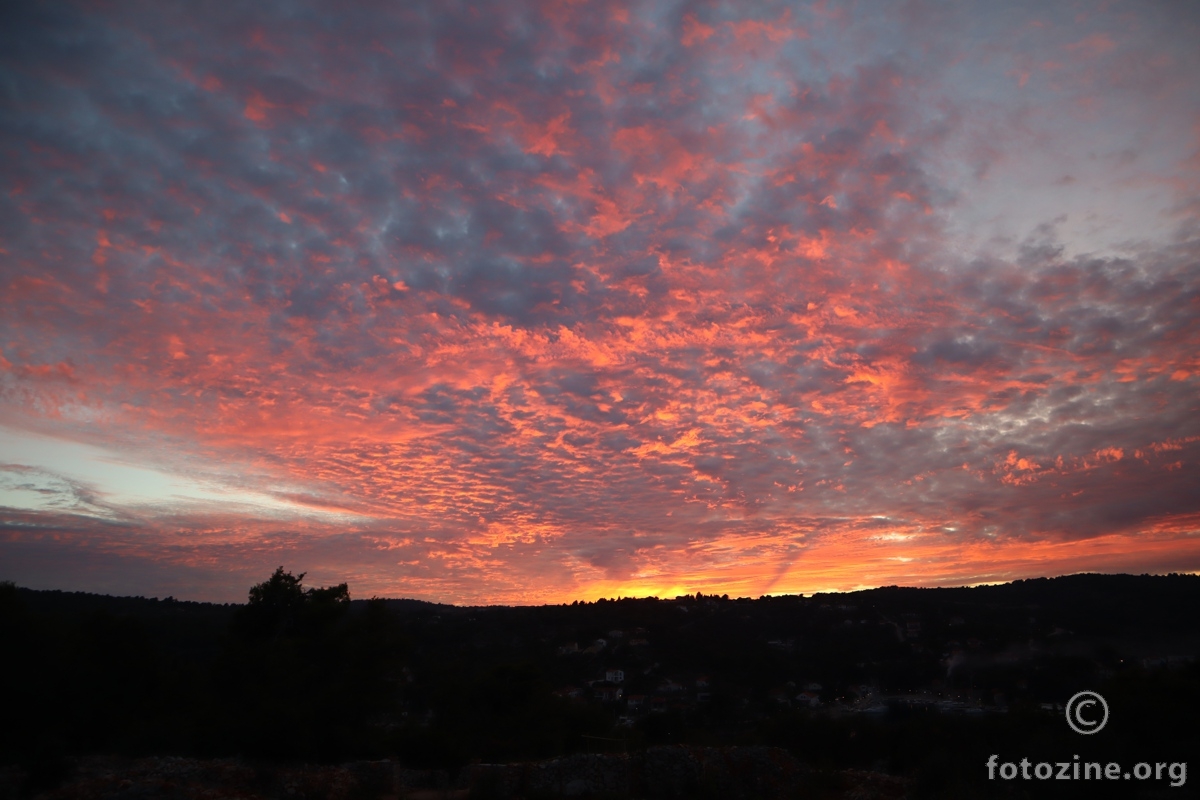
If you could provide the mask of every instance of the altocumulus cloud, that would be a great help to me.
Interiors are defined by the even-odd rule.
[[[280,559],[363,592],[465,602],[539,602],[583,596],[720,590],[742,595],[901,583],[967,583],[1085,569],[1151,571],[1199,569],[1200,175],[1200,20],[1167,3],[1078,13],[1064,3],[1036,4],[529,3],[10,3],[0,26],[0,423],[11,437],[51,437],[205,488],[135,502],[101,477],[81,483],[63,463],[6,465],[0,543],[10,578],[29,585],[236,599]]]

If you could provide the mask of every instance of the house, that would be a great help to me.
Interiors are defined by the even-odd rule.
[[[665,679],[658,687],[658,691],[665,694],[668,693],[678,693],[683,691],[685,687],[671,679]]]
[[[583,694],[583,690],[577,687],[567,686],[555,691],[554,695],[563,699],[577,700],[582,698]]]
[[[645,706],[646,700],[645,695],[629,695],[626,701],[629,711],[641,711]]]
[[[625,676],[623,670],[614,668],[610,668],[605,670],[605,676],[604,680],[607,682],[617,684],[623,683]]]
[[[659,696],[652,696],[649,701],[650,708],[651,712],[662,713],[667,710],[667,701],[665,697]]]
[[[557,648],[557,654],[560,656],[575,654],[579,652],[578,644],[575,642],[571,642]]]
[[[607,641],[604,639],[597,639],[594,643],[583,651],[584,654],[591,655],[596,655],[607,647]]]
[[[622,688],[618,686],[606,685],[601,684],[594,687],[594,697],[604,703],[613,703],[619,701],[623,694]]]
[[[700,689],[704,689],[709,687],[710,683],[708,675],[700,675],[695,680],[695,684],[696,688]]]

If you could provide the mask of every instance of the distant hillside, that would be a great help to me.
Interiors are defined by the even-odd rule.
[[[17,586],[16,590],[23,603],[33,610],[49,613],[61,613],[85,611],[99,611],[116,614],[210,617],[214,619],[226,619],[234,609],[241,607],[244,603],[214,603],[177,600],[172,597],[162,599],[139,596],[114,596],[102,594],[56,590],[36,590]],[[404,598],[397,599],[383,598],[383,602],[389,610],[401,612],[445,610],[457,607],[451,605]],[[353,609],[365,608],[369,600],[357,599],[351,602]]]
[[[1033,603],[1050,603],[1060,607],[1087,610],[1107,609],[1125,616],[1136,615],[1165,601],[1194,599],[1200,591],[1200,574],[1143,575],[1086,573],[1059,577],[1018,580],[1010,583],[971,587],[941,587],[931,588],[891,586],[842,593],[832,592],[807,595],[784,595],[762,596],[757,599],[767,602],[803,599],[827,602],[905,603],[916,606],[934,604],[1000,604],[1009,606]],[[213,603],[129,596],[119,596],[58,590],[35,590],[17,586],[16,591],[31,609],[53,613],[86,610],[101,610],[109,613],[212,616],[219,619],[244,603]],[[400,612],[449,612],[471,610],[534,608],[539,606],[462,606],[405,598],[374,598],[382,601],[389,610]],[[626,598],[622,600],[691,601],[692,595],[675,598]],[[359,597],[351,602],[353,608],[364,608],[370,600]],[[584,605],[593,605],[592,601],[578,601]]]
[[[391,757],[412,769],[462,771],[473,762],[496,763],[553,759],[600,750],[631,752],[669,745],[784,748],[815,770],[878,770],[920,782],[953,774],[958,796],[985,796],[976,780],[988,753],[1023,754],[1031,741],[1051,756],[1080,751],[1077,736],[1062,721],[1062,705],[1081,689],[1102,692],[1121,723],[1098,742],[1111,760],[1180,759],[1200,746],[1190,715],[1200,704],[1200,575],[1078,575],[970,588],[884,588],[847,593],[743,598],[698,594],[667,599],[623,598],[555,605],[463,607],[406,599],[347,600],[346,586],[309,590],[287,573],[256,586],[254,603],[220,604],[23,589],[0,583],[0,637],[11,656],[0,660],[0,685],[20,688],[6,708],[8,724],[0,727],[0,762],[17,762],[52,785],[63,757],[80,754],[234,756],[317,762]]]

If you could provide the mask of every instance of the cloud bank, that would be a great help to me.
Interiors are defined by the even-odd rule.
[[[1075,571],[1200,570],[1200,414],[1200,54],[1200,19],[1171,4],[1120,4],[1083,14],[1065,4],[524,3],[483,3],[10,4],[0,31],[0,424],[14,436],[54,437],[206,488],[207,494],[130,500],[98,474],[73,477],[71,459],[0,458],[0,548],[9,578],[28,585],[236,600],[278,562],[356,591],[458,602],[540,602],[622,594],[791,592],[888,584],[960,584]]]

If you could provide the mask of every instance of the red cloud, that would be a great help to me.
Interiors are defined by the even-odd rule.
[[[30,55],[15,70],[31,125],[3,135],[6,218],[0,284],[0,425],[89,442],[163,471],[210,475],[215,485],[257,490],[288,508],[100,506],[52,515],[18,508],[3,541],[55,553],[72,581],[101,550],[114,577],[154,568],[224,593],[216,564],[259,574],[285,545],[366,591],[475,602],[563,600],[584,593],[807,591],[894,582],[962,583],[1078,569],[1196,568],[1195,518],[1198,251],[1194,235],[1075,255],[1045,225],[1026,236],[1023,213],[1042,199],[998,182],[991,195],[1017,233],[989,241],[962,233],[992,162],[1021,165],[1034,134],[1009,147],[986,126],[999,118],[1014,138],[1029,121],[1027,92],[1063,91],[1062,108],[1096,88],[996,80],[1011,66],[958,61],[969,31],[894,10],[880,30],[848,9],[791,12],[773,5],[669,15],[592,3],[519,7],[500,2],[460,12],[403,5],[328,22],[157,5],[96,16],[108,39],[63,63]],[[1118,28],[1079,40],[1019,22],[1024,65],[1113,51]],[[1117,193],[1103,213],[1120,216],[1136,196]],[[95,509],[119,516],[130,533],[113,533]],[[1078,142],[1094,133],[1062,118]],[[107,49],[126,36],[146,48]],[[1170,217],[1195,223],[1190,205]]]

